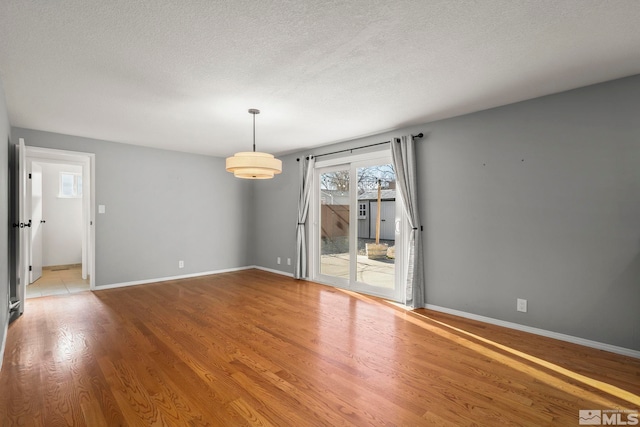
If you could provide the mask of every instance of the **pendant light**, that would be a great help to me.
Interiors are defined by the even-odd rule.
[[[272,179],[274,175],[282,172],[282,164],[281,160],[277,159],[271,154],[260,152],[256,152],[255,143],[255,116],[261,112],[257,109],[249,109],[248,112],[253,115],[253,152],[238,152],[232,157],[226,158],[226,171],[234,173],[234,177],[248,179]]]

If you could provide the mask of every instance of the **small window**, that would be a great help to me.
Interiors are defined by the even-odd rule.
[[[59,193],[58,197],[63,198],[82,198],[82,175],[78,173],[64,172],[60,172],[59,189]]]
[[[367,217],[367,210],[368,204],[366,203],[359,203],[358,216],[359,219],[366,219]]]

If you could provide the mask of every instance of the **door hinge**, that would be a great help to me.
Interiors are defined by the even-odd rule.
[[[32,269],[32,266],[29,266],[29,270],[31,273]]]
[[[28,175],[29,180],[30,179],[32,179],[32,175],[30,172]]]

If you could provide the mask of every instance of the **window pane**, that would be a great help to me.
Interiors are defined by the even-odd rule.
[[[62,173],[60,179],[61,177],[61,196],[71,197],[75,194],[73,194],[73,189],[74,179],[73,175],[69,174]]]
[[[357,269],[357,281],[373,286],[391,289],[395,289],[395,213],[396,209],[395,172],[391,164],[357,168],[358,186],[358,200],[361,207],[361,213],[358,220],[358,253],[356,271]],[[361,214],[366,211],[361,206],[367,206],[369,210],[369,216]],[[378,198],[380,198],[380,207],[378,207]]]
[[[82,175],[77,173],[65,172],[60,172],[60,180],[59,197],[63,197],[74,198],[82,196]]]
[[[349,174],[349,170],[340,170],[320,174],[320,190],[321,204],[320,208],[321,230],[321,249],[320,272],[322,274],[348,279],[350,264],[349,235]]]

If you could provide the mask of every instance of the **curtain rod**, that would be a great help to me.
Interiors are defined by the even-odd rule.
[[[392,141],[383,141],[385,142],[376,143],[354,148],[341,150],[322,154],[317,155],[313,155],[309,157],[306,157],[306,159],[320,157],[335,154],[346,152],[352,152],[353,150],[357,150],[376,146],[390,143]],[[416,135],[411,135],[413,139],[414,138],[421,138],[424,136],[423,133],[420,133]],[[295,160],[300,161],[300,157]]]

